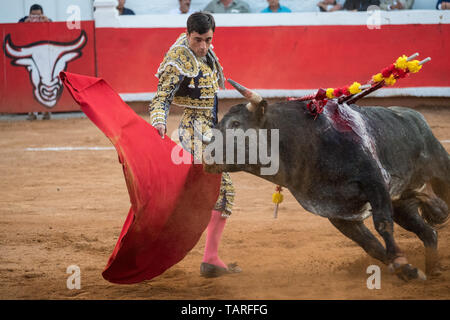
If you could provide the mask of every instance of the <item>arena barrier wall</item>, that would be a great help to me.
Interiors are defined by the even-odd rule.
[[[214,14],[217,26],[213,42],[214,48],[224,68],[225,76],[259,92],[266,97],[297,96],[310,93],[321,87],[341,87],[357,81],[363,83],[393,62],[401,55],[419,52],[421,60],[429,56],[433,59],[419,73],[398,81],[395,86],[375,92],[370,96],[417,96],[450,97],[450,60],[448,56],[450,49],[450,13],[430,10],[409,10],[404,12],[380,12],[376,13],[358,12],[267,14]],[[99,76],[107,79],[126,101],[146,101],[153,97],[157,84],[156,71],[164,55],[179,34],[185,30],[186,17],[181,16],[154,15],[133,17],[124,16],[106,21],[101,25],[96,21],[98,68]],[[219,92],[219,98],[236,98],[240,95],[227,84],[227,90]]]
[[[372,93],[370,97],[450,97],[450,12],[431,10],[409,10],[401,12],[346,12],[324,13],[314,12],[282,14],[214,14],[217,26],[213,42],[214,48],[224,68],[225,76],[257,91],[267,98],[297,96],[312,93],[320,87],[341,87],[356,82],[364,83],[403,54],[420,53],[419,59],[432,58],[419,73],[398,81],[393,87],[382,89]],[[154,95],[158,81],[155,74],[165,54],[180,33],[184,32],[187,16],[157,15],[118,16],[112,9],[109,13],[103,8],[98,8],[94,14],[95,30],[92,21],[83,21],[82,26],[88,39],[81,52],[81,56],[67,64],[67,71],[102,77],[118,92],[125,101],[149,101]],[[16,113],[30,111],[41,111],[47,109],[33,97],[29,73],[23,66],[13,66],[11,58],[5,55],[6,37],[9,33],[15,46],[25,46],[34,42],[46,40],[68,42],[78,38],[82,30],[68,30],[65,23],[41,23],[32,25],[24,24],[2,24],[3,45],[1,69],[2,81],[0,88],[0,112]],[[64,92],[55,107],[55,111],[73,110],[77,108]],[[227,84],[227,89],[219,91],[219,98],[239,98],[239,94]]]

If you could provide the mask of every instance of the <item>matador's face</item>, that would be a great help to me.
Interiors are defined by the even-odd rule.
[[[202,57],[206,56],[207,53],[212,42],[213,36],[213,32],[211,28],[208,32],[201,34],[195,31],[192,32],[187,34],[187,37],[190,49],[192,50],[197,57]]]

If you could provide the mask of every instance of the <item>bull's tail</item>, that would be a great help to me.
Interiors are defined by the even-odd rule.
[[[436,196],[441,199],[445,202],[448,209],[450,206],[450,156],[445,149],[441,143],[435,139],[436,145],[433,149],[435,151],[433,159],[430,162],[433,167],[432,172],[431,178],[429,182]],[[440,216],[442,217],[436,220],[447,220],[449,212],[447,208],[446,215]]]
[[[436,226],[441,225],[448,221],[449,217],[449,213],[448,206],[443,200],[437,197],[433,197],[421,192],[416,192],[415,197],[419,202],[419,207],[423,218],[432,226]]]
[[[441,214],[442,218],[437,220],[442,220],[443,218],[443,222],[438,223],[440,224],[444,222],[448,219],[449,214],[448,209],[449,206],[450,208],[450,182],[447,181],[443,179],[434,177],[430,180],[433,191],[441,202],[446,205],[447,208],[446,215],[442,215]]]
[[[415,212],[419,211],[426,222],[432,226],[436,226],[444,224],[449,218],[449,213],[447,204],[441,199],[435,196],[431,196],[427,194],[422,192],[409,190],[404,193],[398,201],[397,199],[397,206],[400,202],[402,207],[406,207],[408,212]]]
[[[450,155],[446,151],[443,146],[439,143],[439,152],[436,158],[435,166],[435,171],[430,181],[433,191],[438,197],[445,201],[448,207],[450,207]]]

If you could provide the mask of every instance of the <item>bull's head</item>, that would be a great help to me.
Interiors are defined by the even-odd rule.
[[[9,33],[5,38],[4,43],[4,50],[7,56],[12,59],[11,64],[15,66],[22,66],[26,67],[29,73],[30,80],[34,89],[33,93],[38,102],[49,108],[51,108],[55,106],[62,92],[63,88],[62,83],[58,76],[61,71],[65,71],[69,62],[74,60],[81,56],[81,50],[86,43],[87,38],[86,34],[83,30],[76,40],[68,43],[64,43],[48,41],[42,41],[19,47],[13,44]]]
[[[275,174],[278,170],[278,130],[274,130],[265,126],[265,113],[267,106],[267,101],[254,91],[250,90],[231,80],[228,80],[233,86],[238,91],[247,99],[248,103],[240,104],[232,106],[229,111],[213,129],[212,132],[213,138],[209,141],[204,153],[204,164],[205,170],[209,172],[240,171],[245,171],[260,175],[268,175]],[[265,168],[269,163],[272,170],[265,170]]]

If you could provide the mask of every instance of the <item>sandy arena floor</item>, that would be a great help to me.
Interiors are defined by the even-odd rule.
[[[220,254],[226,262],[238,262],[244,273],[213,279],[204,279],[198,274],[205,241],[204,236],[186,258],[157,278],[135,285],[115,285],[104,280],[101,275],[118,237],[130,205],[124,178],[115,150],[39,151],[27,151],[26,148],[61,147],[111,147],[109,140],[86,118],[43,121],[0,121],[0,299],[450,299],[450,224],[439,230],[439,247],[444,271],[442,276],[425,281],[405,283],[389,273],[387,267],[372,259],[359,247],[342,235],[325,219],[306,212],[287,191],[281,206],[278,219],[274,219],[271,198],[275,185],[246,173],[232,173],[237,193],[234,212],[225,229]],[[395,234],[399,244],[413,264],[424,270],[424,247],[416,236],[396,225]],[[444,145],[450,152],[450,108],[433,110],[421,109],[439,140],[447,140]],[[366,268],[374,264],[381,266],[381,290],[368,290]],[[65,284],[69,275],[65,272],[69,265],[78,265],[81,271],[81,289],[69,290]],[[176,128],[180,114],[170,115],[169,132]],[[371,220],[366,222],[373,230]]]

